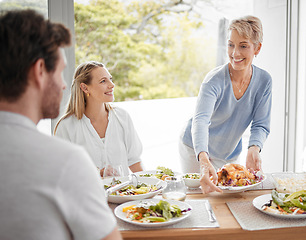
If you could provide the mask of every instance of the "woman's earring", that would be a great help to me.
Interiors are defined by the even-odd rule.
[[[87,97],[89,97],[89,95],[91,94],[87,93]]]

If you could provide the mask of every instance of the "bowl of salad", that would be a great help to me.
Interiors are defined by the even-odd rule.
[[[173,176],[177,177],[182,175],[182,174],[177,172],[173,172],[170,168],[162,167],[163,166],[158,166],[156,170],[143,171],[137,172],[135,174],[140,177],[158,178],[159,179],[164,180],[168,177],[173,177]]]
[[[119,190],[114,192],[108,196],[108,202],[115,203],[122,203],[134,200],[139,200],[143,199],[152,198],[163,190],[167,186],[166,182],[156,178],[138,177],[138,182],[137,187],[131,184]],[[128,176],[124,177],[106,178],[102,180],[105,190],[111,187],[129,180]]]
[[[188,188],[199,188],[200,186],[200,174],[198,173],[186,173],[183,177],[185,184]]]

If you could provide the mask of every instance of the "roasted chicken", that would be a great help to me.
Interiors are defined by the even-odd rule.
[[[255,179],[255,175],[249,171],[243,166],[239,164],[238,164],[229,163],[225,165],[220,169],[219,169],[217,173],[218,177],[218,181],[219,185],[228,186],[244,186],[249,185],[251,181]]]

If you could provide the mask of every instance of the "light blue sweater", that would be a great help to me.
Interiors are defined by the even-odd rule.
[[[232,160],[237,159],[242,149],[242,135],[251,122],[251,133],[248,146],[257,145],[262,149],[265,141],[270,131],[270,122],[272,95],[272,80],[270,75],[265,71],[253,65],[253,74],[249,85],[243,96],[238,101],[234,95],[228,68],[228,64],[218,67],[207,74],[201,86],[197,101],[194,117],[189,120],[183,135],[183,142],[188,146],[194,148],[197,158],[199,153],[203,151],[207,152],[212,158],[216,158],[224,160]]]

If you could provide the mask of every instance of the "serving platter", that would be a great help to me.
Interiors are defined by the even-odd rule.
[[[156,191],[151,192],[143,194],[133,195],[126,195],[122,196],[118,195],[108,195],[107,200],[108,198],[108,202],[115,203],[122,203],[134,200],[138,200],[150,198],[154,197],[164,189],[165,189],[167,185],[166,182],[156,178],[140,177],[138,177],[138,182],[144,183],[148,185],[156,185],[157,189]],[[110,185],[112,178],[102,179],[104,185]],[[125,177],[117,177],[115,178],[119,180],[122,182],[128,181],[129,177],[127,176]]]
[[[124,207],[127,207],[133,205],[144,204],[153,205],[157,204],[160,200],[161,199],[146,199],[144,200],[140,200],[128,202],[122,204],[116,207],[114,211],[115,216],[122,220],[131,224],[143,227],[147,227],[154,228],[166,226],[174,224],[179,222],[187,218],[191,215],[192,211],[192,208],[188,203],[180,201],[170,200],[165,200],[168,202],[172,205],[176,205],[182,210],[190,208],[191,210],[187,212],[180,217],[176,218],[173,218],[165,222],[144,223],[131,221],[131,220],[126,217],[126,212],[122,211]]]
[[[260,211],[271,216],[280,218],[289,219],[297,219],[306,218],[306,214],[298,214],[294,215],[288,214],[279,214],[271,212],[265,211],[262,209],[263,205],[264,205],[270,202],[271,199],[272,201],[272,197],[271,194],[267,194],[256,197],[253,201],[253,206]]]
[[[223,192],[224,193],[237,193],[242,192],[253,189],[255,187],[261,184],[266,180],[266,176],[263,176],[262,182],[261,180],[260,182],[250,185],[244,186],[240,186],[234,187],[236,186],[218,186]]]

